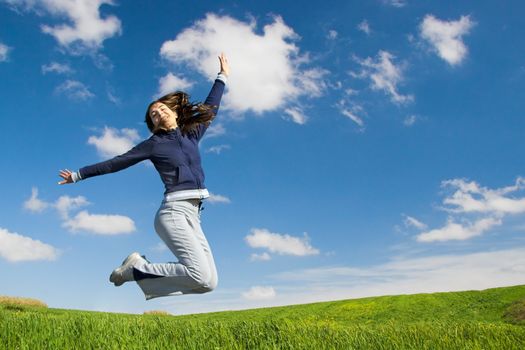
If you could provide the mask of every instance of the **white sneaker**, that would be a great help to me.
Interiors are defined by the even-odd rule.
[[[137,252],[134,252],[127,257],[123,262],[121,266],[115,269],[111,274],[109,280],[117,286],[124,284],[126,282],[134,280],[133,273],[133,267],[143,264],[148,262]]]

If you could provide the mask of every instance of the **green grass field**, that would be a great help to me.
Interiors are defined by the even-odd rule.
[[[0,348],[11,349],[240,349],[457,349],[525,349],[525,285],[476,291],[378,297],[259,309],[180,316],[170,316],[161,314],[135,315],[80,311],[47,308],[45,304],[0,297]]]

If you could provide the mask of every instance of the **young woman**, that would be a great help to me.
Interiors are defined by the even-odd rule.
[[[58,175],[64,179],[58,184],[69,184],[92,177],[122,170],[146,159],[151,160],[165,185],[164,199],[156,215],[154,224],[156,232],[176,257],[179,262],[161,263],[151,263],[137,252],[131,253],[111,275],[109,280],[117,286],[129,281],[136,281],[143,291],[147,299],[169,295],[211,292],[217,285],[218,278],[212,253],[200,225],[200,215],[202,200],[210,196],[204,185],[204,177],[198,145],[209,125],[217,113],[230,69],[227,58],[222,53],[219,57],[220,71],[207,98],[204,103],[194,104],[190,103],[188,94],[180,91],[168,94],[151,103],[146,110],[145,122],[153,135],[127,152],[112,159],[84,167],[75,172],[62,169]]]

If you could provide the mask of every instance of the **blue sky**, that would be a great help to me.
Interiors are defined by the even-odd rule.
[[[4,0],[0,2],[0,104],[3,155],[0,209],[0,294],[39,298],[53,307],[137,313],[158,308],[176,314],[270,306],[377,295],[490,288],[525,283],[525,169],[519,157],[524,147],[525,62],[521,3],[388,0],[311,2],[257,1],[134,1]],[[153,218],[163,196],[163,185],[151,164],[140,164],[121,172],[66,186],[57,186],[59,169],[76,169],[120,154],[150,135],[142,119],[148,102],[163,93],[175,89],[187,90],[195,101],[204,100],[219,69],[217,55],[223,50],[229,58],[232,70],[218,117],[200,146],[210,197],[202,214],[202,225],[213,250],[219,274],[219,287],[211,293],[146,300],[136,284],[130,283],[116,289],[108,280],[109,273],[130,253],[137,250],[156,263],[175,260],[153,231]]]

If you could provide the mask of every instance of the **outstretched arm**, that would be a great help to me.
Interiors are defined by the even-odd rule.
[[[139,162],[149,158],[151,153],[151,144],[148,139],[137,145],[127,152],[108,160],[84,167],[75,173],[67,169],[59,171],[59,175],[63,180],[57,183],[61,185],[72,183],[91,177],[119,171],[129,167]]]

